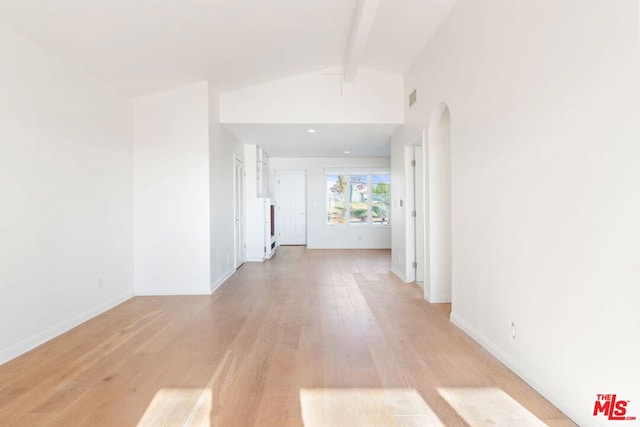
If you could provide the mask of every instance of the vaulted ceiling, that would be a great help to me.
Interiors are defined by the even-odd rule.
[[[0,0],[0,21],[37,43],[132,97],[149,94],[205,80],[222,92],[235,90],[329,68],[341,67],[346,81],[356,81],[359,66],[403,75],[419,55],[457,0]],[[314,124],[319,132],[310,136],[306,131],[307,125],[267,124],[239,124],[226,126],[243,142],[258,143],[278,157],[390,156],[390,135],[398,125],[355,124]]]
[[[75,0],[0,0],[0,20],[41,45],[100,78],[107,83],[132,96],[147,94],[207,79],[223,92],[339,65],[355,71],[359,65],[396,73],[404,73],[419,54],[453,5],[454,0]]]

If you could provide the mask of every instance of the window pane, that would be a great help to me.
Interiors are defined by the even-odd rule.
[[[368,194],[368,190],[367,175],[355,175],[350,177],[349,196],[350,206],[349,204],[350,214],[350,223],[367,223],[369,211],[368,204],[369,197]]]
[[[372,175],[372,218],[373,224],[378,224],[387,225],[390,221],[391,204],[390,189],[390,175]]]
[[[345,193],[347,186],[347,177],[340,175],[330,175],[326,177],[328,204],[327,224],[345,224]]]

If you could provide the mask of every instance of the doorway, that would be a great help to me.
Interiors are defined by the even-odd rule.
[[[243,162],[236,158],[234,158],[234,209],[235,227],[234,231],[235,249],[235,269],[239,268],[246,260],[245,222],[244,201],[245,175]]]
[[[428,198],[428,188],[425,176],[426,152],[424,148],[425,140],[425,132],[418,136],[410,144],[404,147],[406,179],[405,181],[406,203],[405,219],[406,223],[406,281],[415,283],[424,288],[429,281],[428,235],[427,233],[428,213],[426,209]]]
[[[307,241],[306,224],[306,171],[278,171],[277,175],[278,197],[278,245],[306,245]]]

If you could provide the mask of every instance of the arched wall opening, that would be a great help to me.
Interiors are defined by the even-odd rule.
[[[430,117],[427,142],[428,155],[424,157],[428,164],[428,171],[425,175],[428,198],[428,211],[429,271],[428,286],[424,285],[425,298],[431,303],[451,303],[452,287],[452,247],[451,190],[451,118],[448,106],[443,103],[439,103]]]

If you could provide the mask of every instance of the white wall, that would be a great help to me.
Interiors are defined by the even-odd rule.
[[[390,168],[390,158],[271,158],[269,166],[272,199],[276,200],[277,170],[305,170],[307,182],[307,248],[312,249],[322,249],[391,248],[391,228],[379,226],[362,227],[350,226],[331,226],[326,224],[326,197],[325,168],[338,168],[364,170],[368,168]],[[391,197],[395,200],[393,193]]]
[[[355,83],[342,83],[341,69],[333,69],[294,77],[236,91],[224,93],[220,97],[221,107],[221,121],[225,123],[356,123],[360,124],[381,123],[403,123],[403,101],[402,97],[403,83],[402,76],[360,67]]]
[[[135,255],[135,290],[137,295],[156,294],[206,294],[211,292],[210,268],[209,159],[209,90],[206,81],[169,91],[134,99],[133,108]]]
[[[581,425],[607,424],[592,415],[596,393],[617,393],[620,399],[630,399],[629,415],[640,417],[640,347],[634,343],[640,321],[640,263],[637,256],[640,237],[640,167],[638,3],[629,1],[519,1],[461,0],[405,78],[405,97],[417,86],[418,102],[406,112],[407,125],[426,129],[432,112],[440,101],[450,106],[452,150],[453,320]],[[510,321],[516,322],[517,339],[509,338]]]
[[[235,271],[234,260],[235,242],[234,229],[235,225],[234,208],[234,156],[243,161],[243,147],[232,134],[219,124],[219,93],[210,86],[209,91],[209,146],[210,234],[210,250],[211,292],[220,285]]]
[[[29,41],[0,23],[0,295],[0,364],[133,296],[132,269],[133,238],[131,136],[131,101],[89,75]]]

